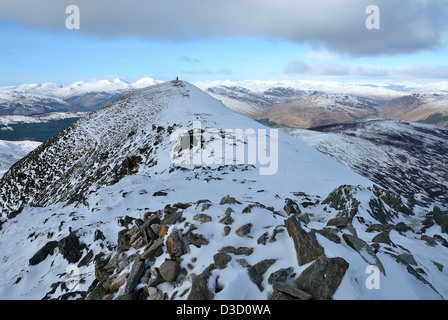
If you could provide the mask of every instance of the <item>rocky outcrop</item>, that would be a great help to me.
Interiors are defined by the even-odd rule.
[[[299,289],[311,295],[313,300],[330,300],[333,296],[340,284],[349,266],[349,264],[342,258],[334,258],[320,257],[307,268],[303,271],[296,281],[296,284]]]
[[[315,242],[311,238],[305,230],[301,226],[301,224],[297,216],[292,216],[285,221],[285,225],[289,235],[293,241],[296,252],[296,255],[299,266],[306,264],[324,255],[324,251],[320,246],[316,246]]]

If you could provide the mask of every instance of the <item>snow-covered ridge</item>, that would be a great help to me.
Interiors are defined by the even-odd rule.
[[[176,130],[184,130],[189,137],[194,121],[200,121],[203,129],[216,129],[219,135],[227,129],[268,129],[259,123],[234,113],[223,104],[189,83],[174,81],[135,91],[88,115],[39,147],[13,166],[0,181],[0,204],[3,216],[0,221],[0,250],[3,259],[0,265],[0,299],[202,299],[251,300],[295,298],[312,299],[442,299],[448,297],[446,269],[448,262],[448,244],[445,228],[439,218],[447,209],[442,206],[436,211],[434,202],[417,197],[412,200],[388,192],[302,142],[283,133],[278,134],[278,172],[271,176],[259,175],[260,165],[233,164],[173,165],[171,156],[179,141],[170,139]],[[366,269],[376,265],[378,289],[372,290],[366,284]],[[189,141],[204,150],[215,141],[204,135],[199,141]],[[73,286],[67,280],[73,278],[72,270],[79,281]],[[190,152],[185,148],[179,155]]]

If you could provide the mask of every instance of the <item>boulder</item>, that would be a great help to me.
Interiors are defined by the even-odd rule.
[[[383,231],[375,236],[372,240],[372,242],[377,243],[383,243],[388,245],[392,245],[392,243],[389,235],[390,231]]]
[[[49,242],[48,242],[40,249],[34,255],[29,261],[29,265],[31,266],[36,265],[40,263],[46,259],[48,255],[53,255],[54,251],[55,248],[59,246],[57,241],[51,241]]]
[[[278,260],[274,259],[266,259],[262,261],[261,261],[254,265],[248,268],[248,271],[250,279],[257,285],[261,292],[262,290],[263,292],[263,286],[262,288],[261,284],[263,280],[263,275],[271,265],[272,265]]]
[[[193,220],[197,221],[201,223],[206,223],[212,221],[212,219],[209,215],[203,214],[198,214],[193,217]]]
[[[334,258],[320,257],[303,271],[297,279],[296,282],[297,288],[310,294],[314,300],[331,300],[334,294],[338,288],[346,272],[349,267],[349,263],[342,258]]]
[[[214,264],[210,264],[200,275],[192,274],[192,285],[191,290],[186,300],[211,300],[213,297],[213,293],[209,290],[208,285],[208,281],[214,268]]]
[[[132,293],[137,285],[140,281],[140,279],[143,275],[145,270],[145,261],[143,258],[142,260],[140,256],[137,256],[134,261],[131,271],[127,279],[126,286],[125,285],[124,295],[127,295]]]
[[[219,252],[213,256],[214,264],[217,269],[221,270],[226,268],[229,261],[230,263],[231,259],[231,256],[226,253],[222,252]]]
[[[272,285],[273,283],[278,282],[285,282],[292,273],[295,270],[291,267],[289,268],[283,268],[271,273],[268,279],[268,283]]]
[[[77,262],[81,259],[85,245],[81,244],[78,237],[75,232],[71,232],[68,236],[59,241],[58,246],[60,252],[63,256],[68,262],[73,264]]]
[[[354,236],[346,234],[343,234],[343,238],[348,245],[360,254],[363,259],[370,265],[376,265],[384,275],[386,274],[383,265],[376,255],[372,248],[364,241]]]
[[[233,197],[228,196],[230,195],[226,195],[226,196],[222,198],[219,204],[221,205],[228,204],[240,204],[242,203],[238,201]]]
[[[161,277],[166,281],[171,283],[175,282],[181,271],[181,269],[180,265],[177,261],[171,260],[167,260],[160,265],[159,269]]]
[[[296,255],[299,266],[306,264],[316,259],[324,254],[322,247],[315,245],[311,238],[308,234],[301,226],[300,222],[296,216],[292,216],[285,221],[286,228],[290,237],[292,238],[296,252]]]
[[[247,223],[249,224],[246,224],[237,229],[235,232],[238,236],[243,237],[247,235],[251,232],[251,229],[253,225],[251,223]]]
[[[174,229],[171,233],[167,238],[165,243],[166,247],[166,251],[170,256],[172,258],[180,257],[181,256],[185,253],[182,234],[177,228],[174,228]]]
[[[288,215],[295,214],[300,214],[301,212],[301,211],[297,203],[292,200],[288,198],[284,200],[286,201],[285,202],[284,210]]]
[[[333,218],[328,221],[326,226],[334,226],[340,228],[346,228],[349,222],[349,218],[345,216],[341,216],[343,217],[337,217]]]

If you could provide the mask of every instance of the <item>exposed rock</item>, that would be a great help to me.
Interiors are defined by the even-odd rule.
[[[304,214],[299,214],[298,217],[299,221],[305,224],[306,225],[310,223],[311,221],[310,217],[309,217],[308,213],[302,213]]]
[[[226,246],[219,250],[220,253],[224,253],[226,254],[231,253],[237,255],[244,255],[248,256],[252,254],[254,250],[253,248],[243,247],[236,248],[232,246]]]
[[[284,294],[286,294],[296,299],[303,300],[310,300],[312,299],[312,295],[305,292],[304,291],[286,284],[278,282],[274,282],[273,285],[273,289],[280,292]]]
[[[228,263],[232,259],[231,256],[226,253],[222,252],[219,252],[213,256],[214,262],[214,264],[216,268],[221,270],[226,268]]]
[[[349,218],[345,216],[341,217],[337,217],[330,219],[327,223],[327,227],[330,226],[334,226],[340,228],[346,228],[349,222]]]
[[[384,243],[388,245],[392,245],[389,234],[391,232],[389,231],[385,231],[376,235],[372,240],[372,242],[380,243]]]
[[[262,290],[263,292],[263,286],[262,288],[261,284],[263,280],[263,275],[271,265],[272,265],[278,260],[274,259],[266,259],[264,260],[259,262],[251,267],[248,268],[248,271],[250,279],[257,285],[261,292]]]
[[[357,193],[358,188],[354,186],[344,185],[339,187],[330,193],[328,197],[321,204],[328,204],[332,208],[340,211],[340,216],[344,216],[348,217],[351,222],[354,216],[358,213],[360,202],[353,196]]]
[[[29,265],[31,266],[36,265],[40,263],[46,259],[48,255],[53,255],[54,251],[58,246],[58,242],[56,241],[49,241],[51,242],[47,242],[41,249],[40,248],[29,261]]]
[[[433,239],[440,243],[441,243],[442,246],[447,247],[448,247],[448,241],[443,237],[439,235],[435,234],[433,237]]]
[[[106,239],[102,231],[97,229],[94,234],[94,241],[104,241]]]
[[[268,283],[272,285],[275,282],[285,282],[290,275],[291,275],[294,270],[291,266],[290,268],[283,268],[276,271],[272,273],[271,274],[268,279]]]
[[[145,261],[139,256],[137,256],[135,260],[130,273],[127,279],[126,286],[125,285],[124,295],[127,295],[133,292],[135,288],[140,281],[140,279],[143,275],[145,270]]]
[[[161,300],[165,300],[165,297],[163,293],[155,287],[148,287],[145,289],[148,295],[148,299],[150,300],[157,301]]]
[[[266,243],[268,239],[268,234],[269,236],[268,232],[266,232],[260,236],[257,240],[257,244],[266,245]]]
[[[210,242],[202,235],[193,233],[191,229],[187,232],[186,236],[186,240],[190,243],[198,247],[200,247],[204,245],[206,245]]]
[[[161,250],[163,246],[163,239],[160,239],[160,238],[156,240],[143,251],[142,258],[144,259],[148,259],[155,256],[159,255],[162,253]]]
[[[320,246],[315,246],[312,240],[305,230],[301,226],[300,222],[296,216],[292,216],[284,221],[289,235],[292,239],[296,250],[296,255],[299,266],[301,266],[312,261],[316,259],[320,256],[324,255],[324,252]]]
[[[312,229],[308,234],[316,247],[321,247],[317,240],[316,235],[317,234],[319,234],[331,241],[332,241],[338,244],[342,242],[341,241],[339,235],[338,235],[336,230],[328,228],[323,229],[319,230]]]
[[[418,265],[415,259],[412,254],[401,254],[397,256],[397,258],[403,261],[408,264],[416,266]]]
[[[105,289],[101,284],[99,285],[98,285],[94,288],[92,290],[88,295],[86,299],[87,300],[102,300],[105,295],[106,297],[107,291],[106,287]]]
[[[285,294],[279,291],[275,290],[274,289],[269,299],[275,301],[281,301],[294,300],[298,300],[293,297],[287,294]]]
[[[128,275],[129,274],[123,273],[112,281],[112,282],[108,288],[108,292],[113,293],[115,293],[119,291],[119,288],[123,286],[126,282]]]
[[[333,296],[340,284],[349,266],[348,262],[341,258],[334,258],[320,257],[301,273],[296,282],[298,288],[312,295],[313,300],[330,300]]]
[[[247,261],[246,259],[236,259],[237,262],[244,268],[250,268],[251,266]]]
[[[131,301],[142,300],[146,300],[146,293],[143,288],[141,288],[129,294],[121,296],[114,300],[121,301]]]
[[[425,241],[427,245],[432,246],[436,246],[437,244],[436,240],[435,240],[431,237],[427,235],[422,235],[420,239]]]
[[[228,196],[230,195],[226,195],[226,196],[222,198],[219,204],[221,205],[228,204],[242,204],[242,203],[238,201],[233,197]]]
[[[131,239],[130,234],[129,234],[127,229],[123,229],[125,230],[120,231],[118,235],[117,246],[117,251],[119,252],[123,252],[128,251],[131,247]]]
[[[238,236],[243,237],[247,235],[251,232],[252,225],[253,224],[250,223],[246,224],[237,229],[235,232]]]
[[[231,225],[234,221],[235,220],[231,217],[231,213],[233,213],[234,212],[232,208],[228,207],[225,213],[225,217],[218,222],[227,225]]]
[[[169,194],[163,191],[158,191],[154,193],[153,196],[154,197],[160,197],[164,196],[163,197],[168,195]]]
[[[347,244],[360,254],[361,256],[368,264],[372,265],[376,265],[385,276],[385,270],[382,263],[381,262],[376,255],[371,247],[364,241],[354,236],[346,234],[343,234],[343,238]]]
[[[78,236],[74,233],[76,232],[71,232],[68,236],[59,241],[58,246],[60,252],[63,256],[69,263],[73,263],[73,264],[77,262],[81,259],[83,251],[85,247],[86,246],[80,243]]]
[[[161,277],[166,281],[171,283],[176,281],[177,278],[181,271],[181,269],[180,265],[177,261],[171,260],[167,260],[160,265],[159,269]]]
[[[412,231],[412,229],[407,225],[403,222],[399,222],[395,227],[394,229],[399,232],[403,232]]]
[[[438,207],[434,207],[433,211],[433,215],[435,223],[439,225],[441,227],[441,231],[444,233],[448,234],[448,211],[443,211]]]
[[[186,300],[211,300],[213,297],[213,293],[209,290],[208,285],[208,281],[214,268],[213,264],[209,265],[200,275],[192,274],[192,285],[191,290]]]
[[[174,228],[170,235],[167,238],[165,243],[166,245],[166,251],[173,259],[181,256],[185,253],[182,234],[177,228]]]
[[[94,254],[92,250],[89,250],[89,251],[81,260],[78,264],[77,267],[80,268],[84,266],[86,266],[93,260]]]
[[[228,236],[230,233],[231,232],[231,228],[229,226],[225,226],[224,229],[224,236]]]
[[[174,206],[173,207],[180,209],[183,209],[184,210],[192,206],[192,204],[190,203],[176,203],[172,205]]]
[[[201,223],[206,223],[212,221],[212,219],[209,215],[203,214],[198,214],[193,217],[193,220],[197,221]]]
[[[284,200],[286,201],[285,202],[284,210],[288,215],[295,214],[300,214],[301,212],[301,211],[297,203],[292,200],[288,198]]]
[[[432,261],[435,266],[437,267],[440,272],[443,272],[444,266],[441,264],[437,262],[433,261]]]
[[[271,236],[269,240],[270,243],[276,242],[277,240],[276,238],[277,234],[284,232],[284,228],[286,228],[282,225],[275,227]],[[297,218],[299,219],[298,215]]]
[[[180,219],[182,215],[182,211],[177,211],[177,207],[175,212],[165,213],[164,219],[162,220],[160,224],[163,226],[164,225],[170,225],[174,224]]]

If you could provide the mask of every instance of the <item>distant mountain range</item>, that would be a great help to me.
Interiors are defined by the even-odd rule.
[[[429,123],[444,126],[448,126],[448,82],[442,82],[429,85],[396,85],[348,84],[333,82],[285,81],[251,81],[233,82],[224,81],[200,83],[198,86],[214,97],[223,101],[228,107],[237,112],[270,125],[288,126],[305,128],[352,121],[362,119],[380,118]]]
[[[25,84],[17,86],[7,87],[0,88],[0,115],[34,115],[52,112],[86,112],[93,111],[118,98],[124,94],[131,92],[135,90],[156,84],[162,82],[149,78],[144,78],[132,83],[117,78],[111,81],[104,80],[89,82],[80,81],[66,86],[53,83],[37,84]]]
[[[289,126],[301,128],[307,128],[362,119],[380,118],[429,123],[444,126],[448,126],[448,82],[443,82],[428,84],[381,84],[304,81],[216,81],[194,83],[201,89],[221,101],[229,108],[236,112],[271,126]],[[127,93],[162,82],[147,77],[132,83],[117,78],[113,80],[103,80],[91,82],[80,81],[66,86],[53,83],[37,84],[25,84],[13,87],[0,87],[0,115],[35,115],[53,112],[88,112],[96,110],[101,107]]]

